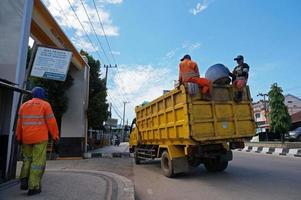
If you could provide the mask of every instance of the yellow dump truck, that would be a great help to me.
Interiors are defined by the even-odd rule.
[[[161,158],[161,166],[164,176],[171,177],[179,173],[188,172],[192,167],[196,167],[203,163],[205,167],[208,171],[222,171],[227,168],[229,162],[233,157],[231,149],[244,148],[244,139],[252,137],[255,133],[255,124],[253,116],[250,93],[248,86],[244,89],[242,101],[238,102],[233,101],[234,89],[231,85],[219,86],[213,86],[212,101],[204,101],[200,93],[193,95],[189,94],[187,88],[183,85],[179,88],[174,89],[149,103],[136,107],[136,117],[133,121],[131,128],[130,141],[130,152],[134,153],[135,163],[139,164],[144,160]]]

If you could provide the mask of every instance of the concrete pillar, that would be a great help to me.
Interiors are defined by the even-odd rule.
[[[30,27],[33,5],[33,0],[2,0],[0,8],[0,63],[0,78],[16,83],[20,86],[21,88],[24,82],[26,64],[27,48],[29,37]],[[1,148],[0,156],[1,162],[1,177],[8,179],[14,177],[15,155],[14,150],[16,146],[14,143],[14,135],[13,130],[15,118],[18,107],[18,102],[20,95],[19,93],[1,89],[0,111],[1,115],[0,122],[0,136],[1,146],[6,148]]]

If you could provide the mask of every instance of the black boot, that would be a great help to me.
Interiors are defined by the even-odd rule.
[[[41,193],[41,189],[40,188],[38,189],[29,189],[27,195],[30,196],[35,195]]]
[[[24,178],[20,179],[20,189],[23,190],[28,190],[28,178]]]

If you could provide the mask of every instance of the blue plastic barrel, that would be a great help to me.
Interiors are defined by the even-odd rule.
[[[229,76],[229,70],[225,65],[221,64],[216,64],[210,67],[209,67],[205,74],[205,77],[211,81],[215,84],[219,84],[223,85],[228,84],[232,81],[231,80]]]

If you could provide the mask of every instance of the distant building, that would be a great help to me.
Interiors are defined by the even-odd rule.
[[[292,116],[291,114],[292,121],[292,125],[291,129],[294,129],[298,127],[301,127],[301,111],[296,113],[295,112]]]
[[[289,94],[287,95],[285,95],[285,105],[287,106],[289,114],[292,115],[296,113],[301,111],[301,99],[293,95]]]
[[[255,131],[258,132],[266,132],[266,129],[269,129],[269,125],[267,121],[269,109],[268,101],[265,101],[261,100],[252,104],[253,108],[254,117],[256,125],[257,130]]]
[[[268,101],[265,101],[261,100],[252,104],[253,106],[254,117],[257,129],[257,132],[266,132],[266,129],[269,129],[269,122],[268,117],[269,109],[269,105]],[[293,121],[292,127],[298,126],[301,125],[301,99],[293,95],[289,94],[285,96],[284,104],[287,106],[289,113],[292,118],[292,123]],[[266,105],[266,110],[265,108]]]

